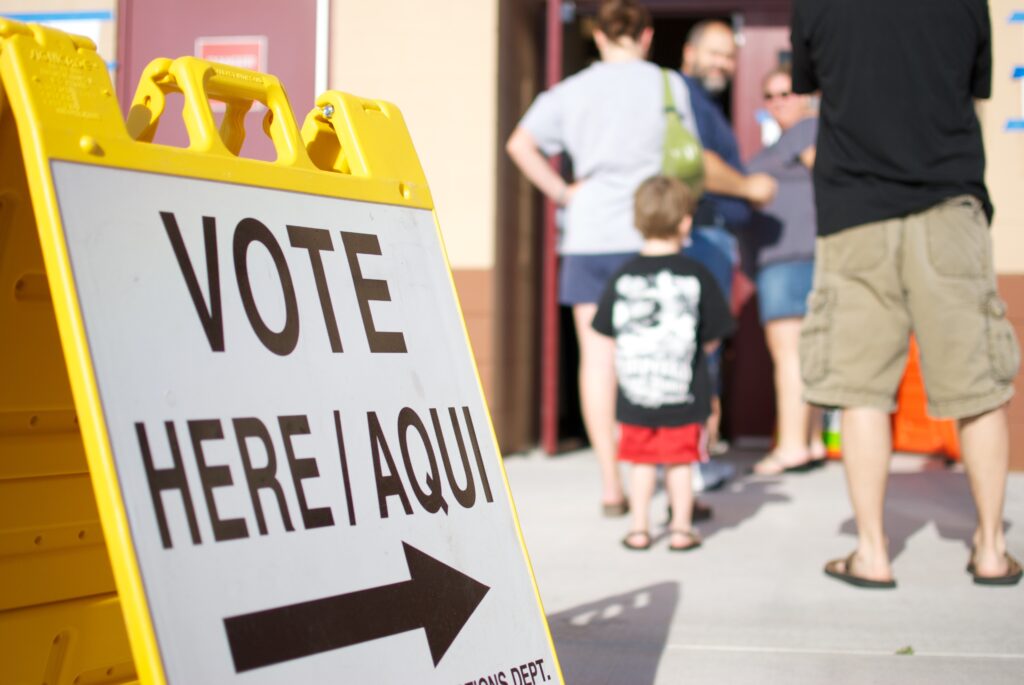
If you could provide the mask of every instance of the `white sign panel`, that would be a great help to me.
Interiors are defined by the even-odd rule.
[[[512,511],[432,216],[429,211],[54,161],[53,175],[85,329],[125,508],[166,677],[169,683],[415,683],[531,685],[558,680],[557,670]]]

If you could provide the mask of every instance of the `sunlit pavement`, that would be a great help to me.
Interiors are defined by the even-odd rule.
[[[841,465],[837,462],[811,472],[774,477],[737,476],[722,489],[701,496],[714,507],[714,519],[698,527],[706,539],[702,548],[685,554],[670,553],[658,527],[651,550],[632,553],[619,545],[629,520],[600,517],[598,471],[593,454],[585,450],[557,457],[511,455],[504,462],[566,681],[573,685],[663,685],[712,683],[861,684],[1023,683],[1024,675],[1024,585],[1001,589],[975,586],[965,571],[974,516],[965,476],[959,467],[946,468],[941,459],[904,455],[894,458],[887,502],[886,520],[898,589],[887,591],[857,589],[824,576],[824,561],[846,555],[854,548],[854,529]],[[1024,558],[1024,473],[1010,476],[1006,512],[1010,551]],[[724,457],[744,472],[761,453],[735,450]],[[664,521],[665,493],[658,491],[652,520]]]

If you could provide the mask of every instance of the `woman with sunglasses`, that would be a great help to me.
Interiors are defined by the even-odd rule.
[[[790,70],[784,66],[767,73],[763,81],[765,107],[782,131],[779,140],[752,159],[748,165],[750,172],[769,172],[778,182],[778,194],[773,202],[755,215],[750,229],[744,236],[745,252],[754,260],[760,317],[773,363],[776,404],[776,439],[774,449],[753,467],[756,474],[769,475],[806,470],[822,463],[825,456],[820,411],[811,409],[802,399],[799,351],[800,331],[812,283],[816,220],[811,172],[814,161],[817,124],[808,96],[793,94]]]

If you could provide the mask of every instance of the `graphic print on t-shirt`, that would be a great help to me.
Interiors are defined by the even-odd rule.
[[[692,403],[693,360],[697,352],[697,331],[701,290],[699,278],[691,275],[680,275],[665,269],[652,274],[624,274],[617,279],[615,286],[618,297],[612,309],[612,320],[616,335],[616,362],[621,393],[634,405],[651,408],[672,404]]]

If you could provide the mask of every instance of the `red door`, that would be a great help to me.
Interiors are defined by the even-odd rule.
[[[775,420],[775,403],[772,374],[772,364],[758,316],[753,284],[742,274],[737,274],[740,287],[734,288],[734,299],[740,297],[739,327],[727,350],[723,395],[723,423],[730,437],[767,437],[773,435]],[[761,132],[756,113],[763,108],[762,80],[765,74],[790,57],[790,40],[787,13],[775,12],[752,17],[742,25],[742,41],[732,91],[733,128],[736,133],[742,159],[748,160],[762,149]]]
[[[272,0],[177,0],[171,4],[136,0],[121,0],[119,7],[119,58],[117,82],[119,99],[123,110],[127,111],[142,71],[154,58],[206,54],[209,59],[246,67],[252,65],[265,66],[265,72],[274,75],[283,83],[296,119],[300,125],[306,114],[313,107],[316,66],[316,0],[294,0],[287,2]],[[246,141],[242,150],[243,156],[272,160],[275,155],[270,139],[262,132],[263,110],[255,106],[246,117]],[[158,130],[155,142],[184,146],[189,142],[179,113],[170,109],[181,99],[170,99]]]

